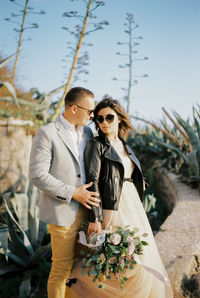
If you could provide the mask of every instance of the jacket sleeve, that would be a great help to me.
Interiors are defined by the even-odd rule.
[[[52,146],[52,142],[48,135],[43,128],[39,128],[36,133],[33,142],[30,157],[29,172],[30,180],[36,187],[45,192],[50,196],[64,203],[69,204],[71,200],[76,187],[72,185],[68,185],[64,183],[50,174],[49,172],[51,164],[51,161],[53,157]]]
[[[86,183],[93,182],[93,184],[89,189],[89,191],[93,191],[99,193],[99,198],[101,201],[101,198],[99,190],[99,182],[101,166],[101,152],[100,147],[98,143],[94,141],[90,141],[87,145],[85,151],[84,157],[85,161],[86,182]],[[88,217],[89,222],[96,222],[103,221],[102,212],[102,204],[100,201],[100,206],[98,207],[94,207],[93,206],[91,210],[89,210]]]

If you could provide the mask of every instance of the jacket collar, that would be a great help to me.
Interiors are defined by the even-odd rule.
[[[111,160],[117,161],[118,162],[122,164],[123,166],[123,163],[120,157],[115,150],[111,145],[110,143],[110,146],[108,148],[105,153],[105,157]]]
[[[102,133],[99,134],[99,135],[103,140],[106,145],[108,145],[108,149],[106,150],[105,155],[106,158],[120,162],[122,164],[123,164],[121,159],[120,157],[111,145],[110,141],[106,135]],[[141,168],[141,167],[139,162],[137,158],[132,150],[129,146],[127,142],[121,137],[119,136],[120,139],[123,143],[130,158],[142,173]]]
[[[103,144],[106,144],[107,148],[105,152],[105,157],[111,160],[117,161],[118,162],[122,164],[123,164],[121,159],[120,157],[115,150],[111,145],[111,143],[107,136],[103,133],[100,130],[99,133],[99,138],[102,139]]]

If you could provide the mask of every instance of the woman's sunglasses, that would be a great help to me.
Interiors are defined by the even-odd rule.
[[[114,117],[116,117],[112,114],[107,114],[105,118],[101,115],[97,115],[95,119],[97,123],[102,124],[104,121],[105,119],[107,123],[112,123],[114,121]]]

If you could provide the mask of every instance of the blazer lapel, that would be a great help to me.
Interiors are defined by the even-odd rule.
[[[59,136],[67,147],[71,152],[79,164],[79,160],[73,144],[70,136],[67,131],[68,130],[65,130],[62,124],[59,119],[59,117],[58,117],[55,122],[55,125],[58,131],[58,134]]]

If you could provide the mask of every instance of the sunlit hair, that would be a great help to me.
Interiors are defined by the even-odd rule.
[[[118,101],[113,99],[109,97],[104,99],[98,103],[94,110],[94,118],[93,120],[95,123],[96,128],[98,132],[102,132],[101,131],[97,122],[96,119],[97,116],[99,111],[102,109],[109,107],[115,111],[118,116],[120,121],[119,126],[119,136],[125,138],[128,136],[128,132],[133,130],[129,117],[126,113],[123,108]]]
[[[72,105],[77,103],[86,96],[90,96],[90,97],[94,98],[94,94],[89,90],[82,87],[73,87],[75,88],[71,88],[66,95],[64,101],[65,99],[65,105]]]

